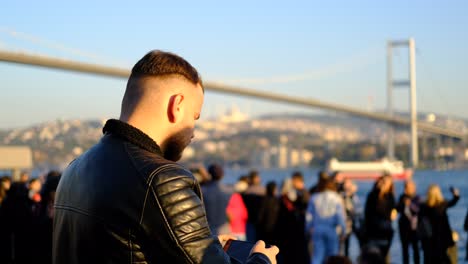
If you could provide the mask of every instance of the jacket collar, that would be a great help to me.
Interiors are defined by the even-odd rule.
[[[108,119],[103,129],[103,134],[112,134],[141,148],[158,155],[163,156],[162,152],[160,148],[156,142],[146,134],[137,128],[119,120],[113,119]]]

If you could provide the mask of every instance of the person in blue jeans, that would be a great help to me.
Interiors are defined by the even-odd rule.
[[[345,228],[345,212],[342,198],[336,191],[336,185],[331,179],[326,181],[318,188],[319,192],[315,194],[310,198],[306,214],[306,231],[311,237],[313,241],[313,251],[311,259],[311,264],[322,264],[327,257],[331,256],[338,255],[339,251],[339,246],[340,236],[344,235]]]

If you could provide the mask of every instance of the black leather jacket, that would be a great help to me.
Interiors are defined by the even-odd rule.
[[[191,173],[176,163],[164,159],[158,145],[143,132],[125,123],[115,120],[109,120],[104,127],[105,134],[100,142],[70,164],[63,174],[56,195],[53,240],[53,260],[55,264],[90,263],[231,263],[230,259],[224,252],[217,238],[211,234],[206,218],[199,185]],[[270,263],[264,254],[253,254],[247,263]]]

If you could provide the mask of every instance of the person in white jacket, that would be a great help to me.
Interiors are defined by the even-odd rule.
[[[306,214],[306,233],[310,235],[314,245],[313,253],[311,259],[311,264],[321,264],[327,257],[339,254],[339,244],[340,236],[344,235],[345,228],[345,211],[342,197],[336,192],[336,186],[332,179],[330,179],[325,181],[319,188],[319,192],[315,194],[310,198]]]

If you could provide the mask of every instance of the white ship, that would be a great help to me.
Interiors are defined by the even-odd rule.
[[[355,179],[362,180],[373,180],[385,174],[391,175],[393,179],[398,180],[405,180],[410,179],[413,173],[412,169],[405,169],[402,161],[391,161],[385,158],[379,161],[369,162],[342,162],[333,157],[328,163],[327,170],[331,172],[338,172],[345,178]]]

